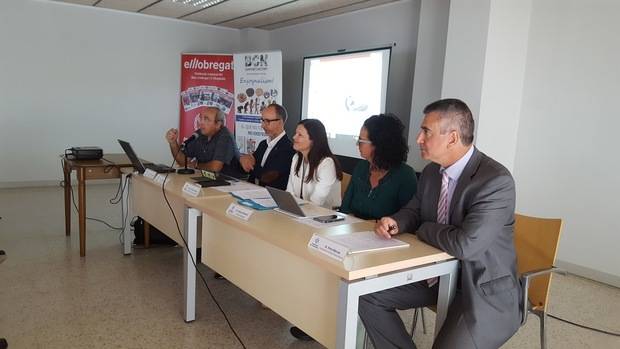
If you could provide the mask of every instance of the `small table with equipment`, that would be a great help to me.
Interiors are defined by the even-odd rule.
[[[120,168],[127,167],[132,167],[132,163],[125,154],[104,154],[102,158],[98,160],[75,160],[69,159],[64,155],[61,156],[64,176],[64,195],[65,217],[65,226],[66,236],[70,236],[71,232],[71,206],[72,198],[71,173],[74,169],[77,173],[78,189],[78,206],[79,228],[80,252],[81,257],[85,257],[86,221],[86,180],[108,179],[121,178]]]

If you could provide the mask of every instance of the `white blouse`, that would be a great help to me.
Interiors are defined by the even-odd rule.
[[[295,167],[300,154],[295,154],[292,160],[288,183],[287,187],[287,191],[291,193],[296,197],[302,197],[300,194],[303,189],[303,199],[323,207],[330,209],[341,206],[341,181],[337,179],[335,164],[333,159],[329,157],[324,158],[319,164],[317,168],[315,177],[308,182],[304,181],[302,186],[302,174],[306,179],[308,176],[309,166],[306,162],[300,167],[298,175],[295,174]]]

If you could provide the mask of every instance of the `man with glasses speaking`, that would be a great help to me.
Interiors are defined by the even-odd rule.
[[[251,154],[242,155],[240,158],[241,167],[247,172],[249,172],[249,181],[264,186],[266,185],[284,190],[286,190],[291,163],[294,153],[291,140],[287,136],[284,129],[284,125],[287,119],[287,112],[285,108],[278,104],[271,104],[264,109],[261,113],[261,126],[268,137],[267,139],[260,142],[256,150]]]

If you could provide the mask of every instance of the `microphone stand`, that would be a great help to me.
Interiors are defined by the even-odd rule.
[[[194,174],[195,172],[195,170],[187,167],[187,156],[185,152],[185,148],[186,144],[184,142],[181,147],[181,151],[183,152],[184,156],[184,168],[182,169],[178,169],[177,172],[179,174]]]

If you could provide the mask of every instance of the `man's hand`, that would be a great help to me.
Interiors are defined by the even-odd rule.
[[[241,165],[244,170],[244,171],[249,172],[254,169],[256,162],[255,158],[250,154],[245,154],[247,155],[242,155],[239,160]]]
[[[376,234],[381,237],[388,239],[390,239],[392,235],[396,235],[399,231],[397,223],[395,220],[389,217],[384,217],[377,221],[374,229]]]
[[[170,128],[166,133],[165,137],[169,144],[177,144],[178,134],[178,130],[173,128]]]

